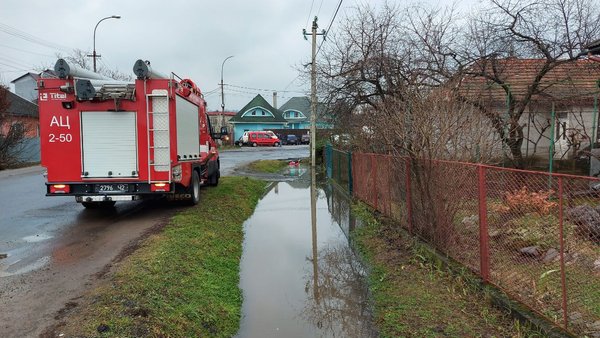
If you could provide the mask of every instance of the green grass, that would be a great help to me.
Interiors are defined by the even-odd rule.
[[[59,329],[68,336],[98,336],[97,327],[102,324],[108,326],[109,330],[99,336],[154,336],[177,337],[203,337],[207,336],[228,337],[235,335],[238,330],[241,313],[242,295],[239,285],[239,265],[242,253],[243,230],[241,225],[252,213],[259,198],[264,192],[265,182],[243,177],[224,177],[217,188],[202,189],[201,203],[174,216],[164,231],[148,238],[139,249],[121,263],[111,281],[93,291],[88,302],[68,319],[66,327]]]
[[[397,229],[398,225],[378,221],[367,208],[360,205],[354,207],[354,211],[364,224],[353,234],[361,254],[370,267],[369,284],[374,304],[375,322],[382,337],[536,337],[542,335],[521,325],[504,312],[491,305],[489,299],[479,290],[472,286],[467,273],[459,275],[450,272],[421,249],[417,242]]]
[[[250,170],[262,173],[271,173],[271,174],[280,172],[289,165],[287,160],[260,160],[252,162],[247,166]]]

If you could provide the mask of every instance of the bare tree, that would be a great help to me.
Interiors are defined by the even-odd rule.
[[[0,85],[0,170],[6,169],[18,164],[19,161],[14,150],[15,147],[22,141],[25,131],[23,123],[15,123],[9,114],[10,103],[8,99],[8,93],[9,89],[5,85]]]
[[[509,150],[514,165],[521,169],[524,165],[522,147],[524,139],[523,126],[520,122],[521,117],[531,104],[543,97],[548,100],[548,89],[554,84],[553,80],[548,80],[548,75],[556,68],[575,61],[583,47],[600,34],[600,12],[597,2],[590,0],[554,0],[541,2],[533,0],[491,0],[489,8],[471,21],[465,31],[464,38],[455,50],[461,71],[457,76],[471,76],[485,79],[487,87],[495,86],[503,91],[506,99],[506,114],[500,114],[489,105],[478,106],[483,114],[487,116],[495,130]],[[515,59],[510,58],[533,59],[539,61],[530,65],[531,76],[522,83],[522,90],[517,93],[509,78],[514,72]]]
[[[85,51],[79,49],[75,49],[68,55],[56,54],[57,58],[63,58],[68,62],[76,65],[84,69],[88,70],[92,70],[92,65],[90,59]],[[123,73],[117,69],[111,69],[102,65],[98,69],[98,73],[109,78],[121,81],[133,81],[133,75]]]

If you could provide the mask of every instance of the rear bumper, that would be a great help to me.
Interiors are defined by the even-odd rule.
[[[131,201],[140,199],[142,197],[139,195],[112,195],[110,196],[106,195],[102,196],[98,195],[92,195],[90,196],[77,196],[75,197],[77,202],[96,202],[119,201]]]
[[[63,182],[51,182],[46,184],[46,196],[70,196],[90,198],[94,201],[121,200],[127,200],[138,199],[143,195],[162,195],[174,192],[174,184],[170,184],[167,189],[158,191],[152,189],[151,184],[138,182],[89,182],[83,183],[79,182],[75,183]],[[67,191],[63,190],[59,192],[50,188],[58,184],[68,186]],[[110,196],[112,199],[105,199]],[[119,188],[112,190],[109,188]]]

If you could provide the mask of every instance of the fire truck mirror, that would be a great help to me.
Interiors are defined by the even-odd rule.
[[[211,127],[210,133],[212,138],[215,139],[221,139],[221,134],[215,132],[213,127]]]
[[[220,131],[221,135],[228,135],[229,133],[228,131],[228,127],[224,126],[222,126]]]
[[[96,91],[92,84],[90,80],[84,79],[77,79],[75,85],[75,90],[77,99],[81,101],[84,100],[92,100],[96,93]]]

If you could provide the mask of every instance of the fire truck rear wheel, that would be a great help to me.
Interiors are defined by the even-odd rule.
[[[257,143],[255,142],[253,142],[252,145],[253,147],[257,147]]]
[[[191,196],[190,200],[188,201],[190,205],[195,205],[199,203],[200,197],[200,180],[199,176],[198,171],[194,170],[192,176],[191,184],[189,188],[189,192]]]

